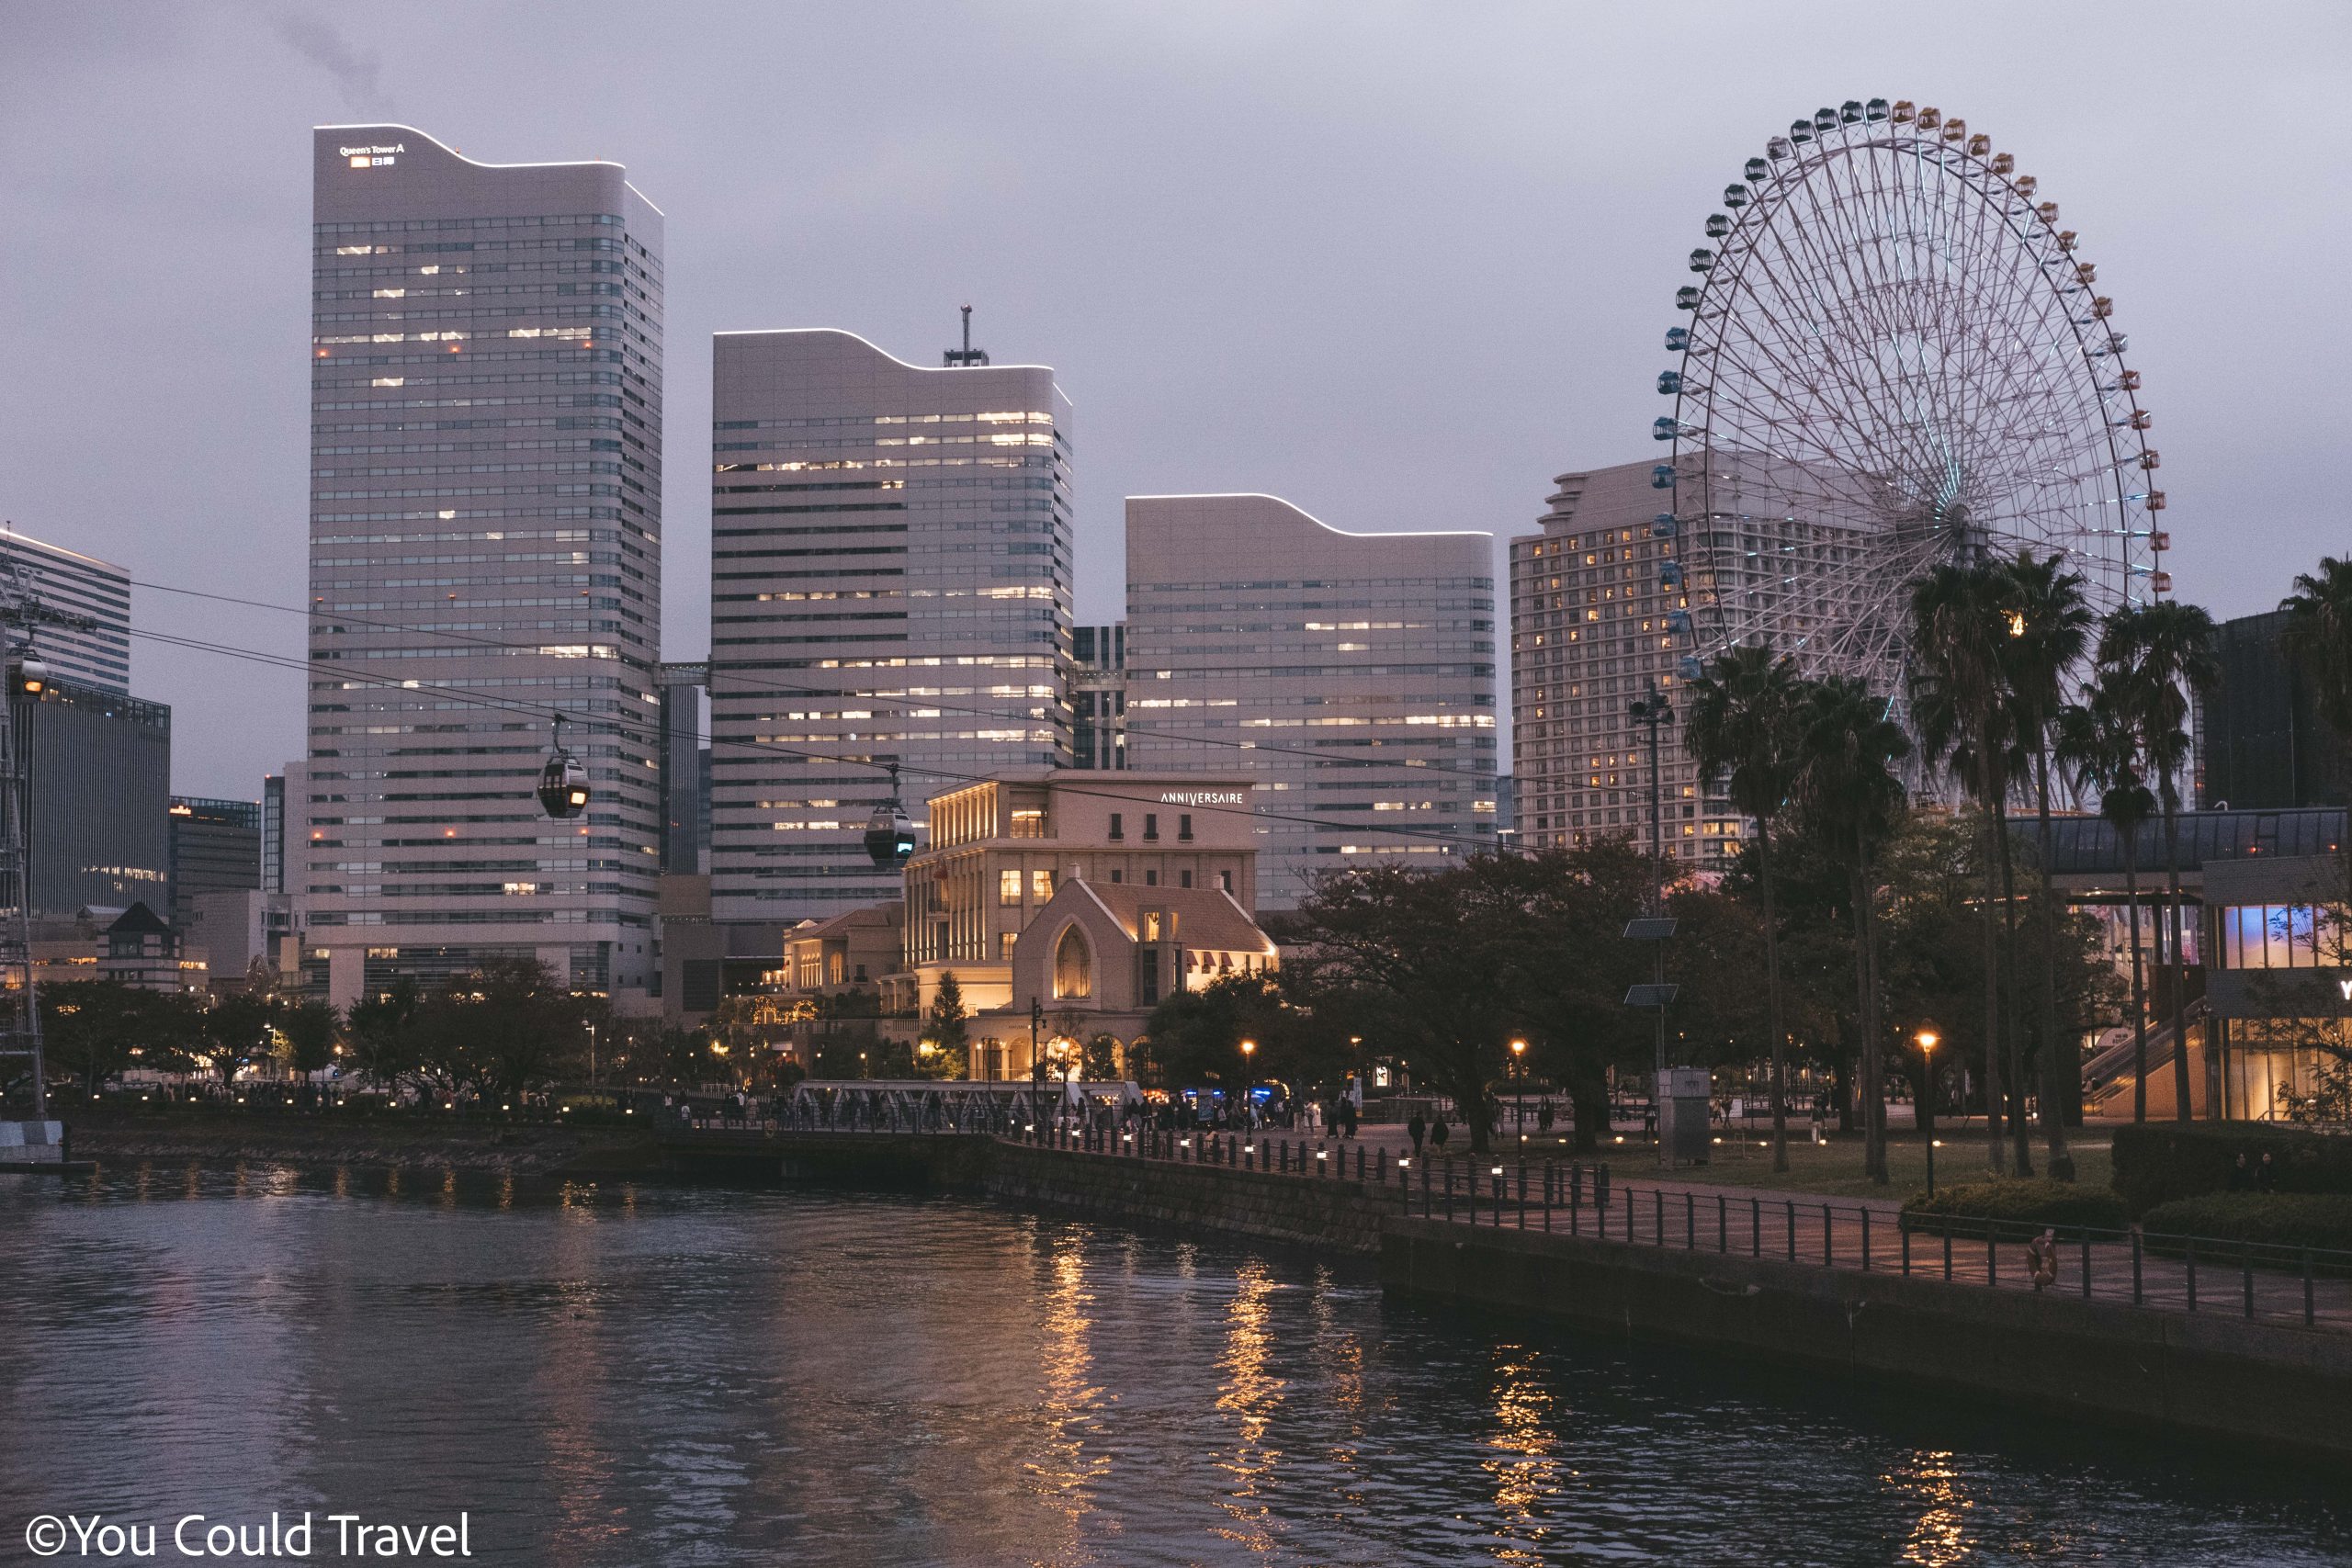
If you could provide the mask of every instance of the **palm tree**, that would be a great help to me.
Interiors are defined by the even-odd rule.
[[[2137,884],[2137,844],[2140,829],[2155,811],[2155,799],[2140,780],[2138,741],[2119,681],[2105,678],[2084,693],[2084,704],[2061,710],[2056,722],[2056,758],[2082,794],[2098,795],[2100,816],[2117,831],[2126,884],[2131,955],[2132,1024],[2134,1038],[2134,1122],[2146,1120],[2146,1014],[2140,937],[2140,906]]]
[[[2015,1131],[2017,1174],[2030,1174],[2030,1156],[2022,1120],[2022,1062],[2012,986],[2007,1072],[2002,1063],[2001,972],[2016,970],[2012,912],[2002,895],[2010,873],[2005,804],[2018,769],[2010,692],[2011,591],[1998,564],[1980,561],[1941,563],[1912,584],[1910,613],[1913,660],[1908,674],[1922,751],[1930,762],[1941,761],[1983,813],[1985,830],[1985,1046],[1989,1166],[1997,1173],[2004,1170],[2003,1116]],[[1997,953],[1993,926],[1994,910],[2002,909],[2010,936],[2006,954]],[[2017,1113],[2006,1110],[2005,1082],[2018,1096]]]
[[[2070,1182],[2075,1175],[2065,1132],[2065,1110],[2080,1071],[2071,1034],[2062,1039],[2056,1023],[2056,901],[2051,880],[2052,829],[2050,776],[2052,728],[2063,704],[2064,680],[2085,659],[2097,618],[2086,600],[2086,579],[2065,566],[2064,556],[2056,551],[2043,558],[2023,549],[2004,567],[2010,594],[2009,687],[2012,722],[2031,763],[2036,796],[2040,894],[2039,940],[2044,971],[2039,1021],[2041,1074],[2041,1117],[2046,1139],[2048,1175]]]
[[[1894,766],[1911,750],[1908,738],[1889,715],[1890,703],[1856,677],[1829,677],[1809,687],[1798,716],[1797,764],[1791,788],[1806,830],[1831,857],[1847,866],[1855,918],[1859,1031],[1861,1042],[1866,1172],[1874,1182],[1886,1183],[1884,1089],[1873,915],[1875,854],[1904,807],[1905,790]]]
[[[2171,990],[2177,1121],[2190,1120],[2190,1095],[2185,1028],[2185,955],[2183,952],[2177,836],[2180,775],[2191,758],[2192,743],[2187,726],[2191,693],[2211,689],[2221,678],[2211,615],[2202,608],[2171,600],[2122,608],[2109,615],[2101,632],[2098,660],[2102,671],[2122,671],[2123,693],[2147,767],[2154,775],[2164,823],[2167,880],[2166,910],[2174,979]]]
[[[1767,1023],[1770,1052],[1773,1170],[1786,1172],[1786,1059],[1771,844],[1774,824],[1786,805],[1797,762],[1795,720],[1806,689],[1792,660],[1765,648],[1739,647],[1718,656],[1712,673],[1693,681],[1684,738],[1702,778],[1725,777],[1732,805],[1756,823],[1755,853],[1762,897],[1767,968]]]

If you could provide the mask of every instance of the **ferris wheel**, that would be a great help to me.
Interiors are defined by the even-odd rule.
[[[1748,643],[1791,653],[1809,673],[1859,675],[1892,699],[1901,694],[1907,585],[1936,563],[1977,553],[2063,552],[2100,612],[2166,592],[2158,469],[2126,344],[2057,209],[1988,138],[1933,108],[1872,98],[1796,120],[1725,188],[1676,301],[1688,319],[1665,335],[1679,362],[1657,382],[1675,406],[1652,430],[1673,452],[1652,479],[1672,500],[1653,528],[1678,542],[1662,583],[1685,607],[1668,615],[1686,678],[1724,648]]]

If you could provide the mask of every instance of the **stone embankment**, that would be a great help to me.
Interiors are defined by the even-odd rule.
[[[1662,1341],[1863,1379],[1908,1383],[2003,1404],[2303,1451],[2336,1462],[2352,1461],[2352,1336],[2208,1314],[2141,1310],[2110,1302],[1752,1258],[1393,1216],[1385,1223],[1380,1275],[1390,1293],[1430,1303],[1539,1316],[1630,1339]]]
[[[413,1168],[459,1168],[582,1176],[648,1174],[659,1169],[659,1152],[650,1135],[628,1130],[579,1129],[555,1124],[490,1125],[447,1122],[407,1125],[378,1117],[340,1121],[332,1117],[227,1113],[151,1118],[86,1117],[72,1124],[74,1157],[107,1165],[152,1160]]]
[[[982,1183],[991,1198],[1120,1223],[1190,1228],[1363,1256],[1381,1251],[1383,1221],[1396,1212],[1396,1189],[1340,1177],[1317,1179],[1213,1165],[1140,1159],[1130,1156],[1069,1151],[1004,1142],[996,1144]]]

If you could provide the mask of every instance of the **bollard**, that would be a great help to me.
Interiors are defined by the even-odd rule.
[[[1907,1277],[1911,1270],[1911,1232],[1907,1224],[1899,1224],[1899,1232],[1902,1276]]]
[[[1951,1235],[1948,1221],[1942,1235],[1942,1247],[1943,1279],[1947,1283],[1953,1280],[1953,1268]]]
[[[1834,1268],[1834,1224],[1831,1206],[1826,1202],[1822,1207],[1824,1224],[1824,1268]]]
[[[1865,1206],[1860,1213],[1860,1241],[1862,1271],[1868,1272],[1871,1269],[1871,1245],[1870,1211]]]
[[[1718,1254],[1727,1254],[1728,1249],[1727,1217],[1727,1198],[1719,1192],[1717,1200],[1718,1205]]]
[[[1654,1245],[1664,1247],[1664,1219],[1663,1189],[1654,1189]]]
[[[1686,1190],[1685,1196],[1686,1220],[1686,1251],[1695,1251],[1695,1195]]]
[[[1760,1199],[1751,1196],[1751,1257],[1760,1258]]]

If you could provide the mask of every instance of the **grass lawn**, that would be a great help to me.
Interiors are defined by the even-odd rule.
[[[1748,1186],[1818,1193],[1826,1196],[1906,1198],[1927,1185],[1927,1150],[1924,1142],[1907,1130],[1893,1132],[1889,1146],[1890,1185],[1882,1188],[1864,1178],[1861,1136],[1833,1134],[1826,1145],[1814,1145],[1802,1126],[1792,1126],[1789,1146],[1790,1169],[1775,1175],[1765,1134],[1740,1143],[1727,1133],[1710,1164],[1667,1171],[1657,1166],[1652,1149],[1633,1134],[1622,1145],[1604,1144],[1599,1156],[1619,1174],[1644,1181],[1675,1179],[1726,1186]],[[1982,1126],[1942,1135],[1935,1154],[1938,1187],[1989,1179]],[[2069,1129],[2069,1146],[2081,1185],[2105,1189],[2110,1180],[2109,1142],[2106,1129]],[[2038,1130],[2030,1145],[2035,1175],[2043,1174],[2045,1150]],[[1503,1147],[1510,1147],[1507,1129]]]

